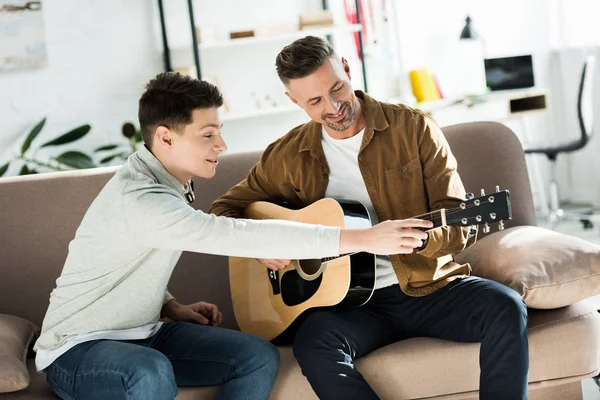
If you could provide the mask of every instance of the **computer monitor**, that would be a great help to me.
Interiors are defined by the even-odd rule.
[[[532,55],[522,55],[509,57],[485,59],[484,63],[486,79],[486,83],[491,91],[527,88],[534,86],[534,76],[532,59]]]

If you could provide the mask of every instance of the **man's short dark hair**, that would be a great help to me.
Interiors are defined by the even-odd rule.
[[[164,126],[178,132],[186,125],[192,122],[192,110],[223,106],[223,96],[217,87],[205,81],[200,80],[178,73],[166,72],[158,74],[154,79],[149,81],[139,101],[138,115],[142,137],[146,146],[151,147],[154,134],[157,126]]]
[[[335,54],[333,47],[325,40],[321,38],[313,36],[308,36],[297,40],[283,48],[276,58],[276,70],[281,81],[287,86],[292,79],[298,79],[303,78],[311,74],[321,67],[326,60]]]

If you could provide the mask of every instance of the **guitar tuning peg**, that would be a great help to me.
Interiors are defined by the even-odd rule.
[[[496,185],[495,190],[496,188],[496,192],[500,192],[500,188],[499,185]]]
[[[487,222],[484,225],[483,229],[483,233],[487,234],[488,233],[490,232],[490,228]]]
[[[481,196],[485,196],[485,190],[483,189],[481,189]]]
[[[503,222],[502,220],[499,222],[498,229],[501,231],[505,229],[505,227]]]
[[[473,236],[474,235],[478,232],[477,231],[476,225],[472,225],[469,230],[469,235]]]
[[[469,200],[473,199],[474,198],[474,194],[472,192],[468,192],[467,194],[466,192],[466,199]]]

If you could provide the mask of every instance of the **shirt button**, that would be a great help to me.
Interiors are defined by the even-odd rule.
[[[408,168],[409,167],[406,166],[402,167],[402,171],[406,173],[407,171],[408,173]]]

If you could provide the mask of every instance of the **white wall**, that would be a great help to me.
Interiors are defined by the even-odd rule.
[[[593,0],[570,1],[562,0],[506,0],[501,2],[458,0],[447,2],[432,0],[411,1],[407,0],[396,0],[401,69],[405,75],[410,69],[427,68],[438,74],[443,91],[445,82],[451,81],[455,58],[453,53],[467,14],[471,16],[475,30],[483,38],[486,58],[523,54],[533,54],[536,85],[549,90],[550,108],[545,114],[534,114],[526,118],[527,138],[529,142],[551,144],[576,138],[579,134],[576,118],[576,90],[585,53],[594,52],[600,56],[600,27],[595,20],[600,13],[600,2]],[[600,181],[591,175],[600,168],[596,155],[600,152],[600,141],[596,138],[582,151],[559,158],[558,167],[559,185],[562,197],[567,200],[593,202],[600,207]],[[549,162],[542,156],[527,158],[531,167],[539,167],[544,185],[549,180]],[[596,121],[600,120],[600,98],[596,84]],[[523,128],[518,124],[506,123],[514,130],[523,137]],[[405,78],[400,86],[401,90],[411,90]],[[600,76],[596,70],[597,82]]]
[[[43,14],[46,28],[49,68],[0,75],[0,165],[18,149],[25,133],[43,116],[48,116],[48,123],[38,143],[82,123],[91,123],[93,131],[77,146],[88,151],[96,145],[120,139],[120,125],[126,121],[136,121],[137,101],[145,82],[163,69],[162,48],[156,2],[148,0],[86,0],[45,0]],[[444,88],[444,71],[456,58],[452,51],[468,13],[472,18],[475,29],[485,39],[485,57],[533,53],[537,85],[556,91],[557,81],[564,81],[550,63],[550,52],[559,47],[600,45],[600,29],[593,17],[600,14],[600,3],[596,0],[528,0],[483,1],[469,0],[389,0],[385,10],[378,7],[383,2],[373,1],[366,19],[368,34],[365,41],[370,93],[384,101],[406,87],[406,79],[401,79],[409,69],[426,67],[437,73]],[[274,70],[274,57],[285,42],[253,46],[206,50],[201,55],[204,76],[218,76],[232,112],[252,111],[255,99],[249,93],[262,98],[267,95],[284,105],[286,101]],[[230,30],[295,23],[298,13],[320,10],[321,0],[270,1],[196,0],[195,7],[198,24],[203,27],[213,27],[218,37],[224,38]],[[275,116],[226,122],[223,132],[232,152],[261,149],[291,128],[306,121],[306,116],[300,111]],[[185,0],[165,0],[170,43],[177,63],[178,57],[191,61],[190,36]],[[561,184],[565,192],[600,202],[600,187],[588,184],[586,194],[577,194],[578,188],[586,185],[581,180],[589,158],[598,153],[589,151],[561,170]],[[563,134],[552,117],[569,107],[551,92],[552,113],[533,117],[528,126],[533,139],[555,140]],[[350,59],[356,87],[361,87],[360,64],[354,55],[351,36],[343,35],[335,37],[339,53]],[[344,19],[343,0],[329,0],[338,21]]]
[[[275,58],[281,48],[290,43],[289,38],[279,41],[241,46],[218,48],[208,48],[201,51],[202,77],[218,84],[224,95],[229,110],[232,114],[256,112],[256,99],[260,101],[264,110],[274,103],[278,106],[291,106],[291,102],[285,95],[285,89],[277,77],[275,69]],[[299,15],[321,10],[321,1],[317,0],[286,1],[256,0],[249,2],[226,0],[217,2],[210,0],[196,0],[195,5],[196,20],[199,27],[211,29],[218,40],[226,40],[230,31],[297,24]],[[299,107],[295,112],[266,117],[226,121],[223,130],[230,153],[263,149],[270,143],[294,127],[309,120]],[[166,15],[170,45],[173,49],[174,67],[193,64],[186,2],[170,2]],[[362,88],[361,66],[352,48],[352,36],[348,34],[335,34],[333,40],[339,52],[349,59],[353,72],[353,79],[357,88]],[[345,23],[341,0],[331,0],[330,7],[335,13],[336,23]]]
[[[3,128],[0,134],[0,166],[17,152],[27,132],[44,116],[48,117],[46,127],[35,142],[39,144],[80,124],[92,124],[92,133],[72,147],[88,151],[98,145],[120,139],[120,128],[124,121],[137,122],[137,102],[145,82],[164,69],[157,1],[143,0],[120,1],[116,0],[45,0],[43,6],[49,68],[0,75],[0,120]],[[274,62],[276,54],[288,41],[284,41],[254,46],[206,50],[201,53],[204,78],[217,77],[232,112],[248,112],[254,109],[255,100],[250,93],[264,101],[267,95],[281,105],[289,103],[275,73]],[[321,10],[321,0],[285,1],[257,0],[253,2],[198,0],[194,3],[198,26],[215,28],[217,38],[225,39],[229,31],[297,23],[298,14]],[[227,122],[223,132],[229,145],[229,152],[260,150],[295,126],[307,121],[302,111],[265,118],[254,118]],[[164,1],[169,41],[173,52],[174,66],[193,65],[187,3],[183,0]],[[351,35],[333,37],[340,48],[351,45]],[[360,64],[350,56],[357,82],[361,82]],[[17,174],[15,163],[8,174]],[[335,0],[331,3],[339,8],[342,2]]]
[[[115,0],[50,0],[43,2],[43,16],[45,25],[49,66],[43,69],[0,74],[0,166],[19,148],[27,132],[44,116],[48,117],[46,126],[35,143],[40,144],[46,139],[55,137],[76,126],[87,123],[92,124],[92,131],[76,147],[90,151],[95,145],[119,138],[122,122],[137,120],[137,101],[146,81],[162,70],[162,60],[154,33],[153,26],[157,18],[152,2],[145,0],[130,0],[126,2]],[[16,173],[14,164],[9,174]]]

